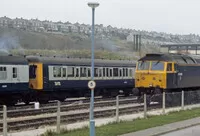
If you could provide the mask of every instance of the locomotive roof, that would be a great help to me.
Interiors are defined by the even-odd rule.
[[[79,58],[75,58],[59,57],[51,57],[35,56],[27,56],[28,61],[31,62],[40,62],[44,64],[61,64],[76,65],[78,66],[91,65],[91,59]],[[94,60],[95,66],[125,66],[123,67],[130,66],[135,66],[135,62],[134,61],[126,60],[108,60],[100,59],[96,59]]]
[[[145,54],[147,55],[139,59],[139,61],[153,60],[158,61],[174,61],[178,63],[193,64],[195,64],[199,62],[199,60],[198,59],[193,57],[189,55],[183,54],[170,54],[172,53],[167,54],[159,53],[161,54],[157,53],[159,54]]]
[[[15,56],[9,55],[7,56],[0,56],[0,64],[27,64],[28,66],[28,62],[27,59],[23,56]]]

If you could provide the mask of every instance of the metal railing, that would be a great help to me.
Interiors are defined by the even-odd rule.
[[[89,117],[89,103],[77,103],[68,105],[64,105],[58,100],[57,105],[46,107],[38,107],[35,109],[29,109],[7,110],[7,106],[3,106],[3,110],[0,114],[0,118],[2,118],[2,121],[0,121],[0,132],[3,136],[7,136],[9,131],[9,133],[17,130],[30,129],[36,129],[41,126],[56,126],[57,133],[60,133],[62,125],[67,125],[83,121],[88,121]],[[163,92],[162,94],[158,94],[152,97],[148,96],[149,95],[144,94],[143,98],[143,102],[139,103],[135,97],[130,97],[126,98],[117,96],[116,99],[111,98],[106,101],[94,102],[95,109],[94,110],[94,115],[95,119],[100,118],[105,118],[112,117],[116,122],[120,122],[120,116],[141,114],[145,118],[147,118],[151,111],[159,110],[161,114],[166,114],[167,110],[171,108],[176,108],[179,110],[185,110],[187,106],[196,105],[197,108],[200,103],[200,91],[184,92],[183,90],[182,92],[170,93]],[[151,97],[151,103],[149,100]]]

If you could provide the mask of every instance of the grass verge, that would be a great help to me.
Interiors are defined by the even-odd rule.
[[[194,109],[185,111],[174,112],[170,113],[167,115],[155,116],[151,116],[147,118],[149,119],[138,119],[131,121],[123,121],[119,123],[112,123],[104,126],[98,127],[96,129],[96,135],[99,136],[117,136],[123,134],[137,131],[149,128],[171,123],[175,122],[189,119],[200,116],[200,108],[196,108],[198,109]],[[89,134],[89,129],[87,128],[82,128],[84,129],[80,129],[71,131],[63,131],[62,134],[59,135],[52,132],[50,133],[48,132],[42,135],[43,136],[88,136]]]

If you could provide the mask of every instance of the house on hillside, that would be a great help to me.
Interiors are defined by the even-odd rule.
[[[57,24],[51,21],[46,20],[42,22],[43,24],[43,26],[46,31],[57,32],[58,30]]]
[[[25,19],[21,18],[17,18],[13,19],[12,23],[13,21],[13,27],[17,29],[20,29],[27,30],[29,23],[29,21]]]
[[[44,30],[44,27],[42,21],[41,21],[37,19],[31,19],[30,22],[30,24],[29,24],[31,28],[31,30],[36,31],[40,31]]]
[[[9,18],[5,16],[4,17],[0,17],[0,27],[9,27],[10,24],[12,24],[12,19]]]
[[[68,33],[69,32],[69,28],[68,27],[65,23],[59,22],[55,23],[57,24],[57,27],[59,32]]]

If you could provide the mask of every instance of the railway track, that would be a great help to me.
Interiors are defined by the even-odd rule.
[[[73,98],[67,99],[63,102],[60,104],[64,105],[68,105],[76,103],[89,103],[90,101],[90,99],[88,98],[82,97],[84,98]],[[10,106],[6,108],[9,110],[13,110],[28,109],[33,109],[34,107],[34,102],[30,103],[32,104],[26,105],[23,103],[16,104],[15,106]],[[108,101],[113,100],[117,99],[113,97],[111,98],[105,98],[99,97],[95,97],[95,102]],[[42,107],[57,106],[57,101],[50,101],[49,103],[45,104],[40,104],[41,109]],[[123,99],[130,98],[136,98],[132,96],[127,97],[121,96],[119,97]],[[0,110],[2,110],[2,106],[0,104]]]
[[[34,116],[44,114],[53,113],[57,112],[57,103],[54,103],[55,106],[44,107],[44,106],[39,109],[35,109],[31,108],[32,109],[27,109],[9,110],[7,112],[7,117],[10,118],[14,118],[28,116]],[[66,105],[65,106],[63,102],[61,105],[61,111],[63,112],[72,111],[78,109],[80,110],[85,109],[89,109],[90,103],[75,103]],[[114,106],[116,105],[116,100],[100,100],[102,101],[95,102],[94,105],[95,107],[99,107]],[[125,99],[121,99],[119,102],[120,105],[134,103],[136,103],[137,100],[133,98],[123,98]],[[3,114],[1,110],[0,114],[0,118],[2,118]]]
[[[26,109],[8,110],[7,112],[8,130],[10,131],[14,131],[28,129],[34,129],[40,127],[40,126],[55,125],[56,121],[57,114],[57,103],[54,103],[55,106],[46,107],[44,106],[39,109]],[[90,104],[86,100],[86,103],[76,103],[68,105],[65,105],[65,102],[61,104],[61,123],[73,123],[81,121],[88,120],[89,116],[89,108]],[[99,99],[94,104],[95,108],[94,112],[95,118],[110,117],[115,116],[116,106],[116,100],[114,99]],[[134,113],[138,112],[143,110],[143,105],[141,104],[136,104],[136,98],[132,97],[120,98],[119,103],[120,106],[119,111],[119,115]],[[2,131],[2,121],[0,121],[0,134]],[[0,112],[0,118],[3,118],[3,114],[4,113]],[[153,104],[151,108],[157,108]]]
[[[42,126],[53,125],[57,124],[56,123],[56,115],[55,113],[53,114],[33,118],[17,119],[19,120],[13,119],[9,119],[8,122],[8,131],[15,131],[25,129],[36,129]],[[61,122],[62,124],[66,123],[68,124],[77,122],[81,121],[85,121],[88,120],[89,116],[89,110],[85,110],[87,111],[81,111],[73,113],[61,112]],[[139,105],[130,105],[124,106],[119,108],[119,115],[129,114],[136,113],[143,111],[143,105]],[[115,115],[116,110],[115,107],[110,107],[112,108],[102,109],[100,108],[95,110],[94,113],[94,117],[97,118],[110,117],[114,117]],[[148,110],[157,108],[159,107],[158,104],[153,104]],[[0,126],[0,131],[2,131],[2,126]]]

